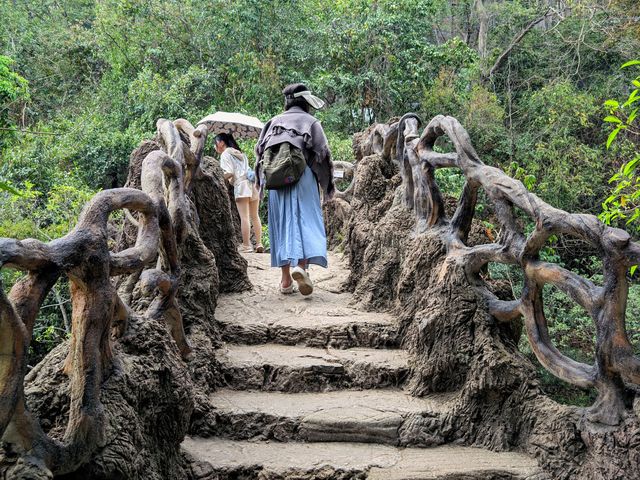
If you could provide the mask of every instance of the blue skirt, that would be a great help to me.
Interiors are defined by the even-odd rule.
[[[268,225],[272,267],[281,267],[286,265],[295,266],[302,260],[327,268],[327,242],[320,201],[320,196],[317,182],[311,169],[307,166],[300,180],[292,186],[269,191],[268,208]]]

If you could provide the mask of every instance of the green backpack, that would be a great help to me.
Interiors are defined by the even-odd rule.
[[[307,164],[302,150],[287,142],[284,142],[273,146],[266,149],[262,158],[263,169],[265,176],[265,185],[267,189],[278,189],[290,186],[294,184],[300,179],[306,168]]]

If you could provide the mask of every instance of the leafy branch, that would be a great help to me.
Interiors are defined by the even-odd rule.
[[[609,108],[609,114],[604,119],[604,121],[614,124],[616,128],[609,134],[606,145],[608,149],[620,131],[626,130],[635,135],[640,134],[640,125],[635,124],[637,118],[639,107],[635,104],[640,101],[640,74],[631,82],[634,88],[625,102],[621,104],[617,101],[611,99],[606,101],[604,105]],[[621,68],[626,68],[632,66],[640,66],[640,60],[633,60],[624,64]]]
[[[627,162],[623,163],[618,172],[610,178],[609,183],[615,183],[615,187],[607,199],[603,202],[600,218],[605,223],[610,224],[615,221],[625,221],[626,225],[636,223],[640,217],[640,177],[637,172],[640,161],[640,152],[636,150],[633,158]],[[634,86],[627,99],[621,102],[609,98],[604,104],[608,109],[608,115],[603,119],[614,126],[607,139],[606,146],[609,149],[619,133],[623,131],[635,136],[640,136],[640,123],[637,118],[640,105],[640,74],[630,83]],[[640,66],[640,60],[633,60],[624,64],[621,68],[626,68],[634,66]]]

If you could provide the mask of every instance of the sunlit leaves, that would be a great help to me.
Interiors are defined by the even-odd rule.
[[[610,133],[607,139],[606,144],[606,148],[608,149],[622,128],[621,126],[618,126]]]
[[[636,151],[635,156],[629,161],[622,164],[618,172],[608,181],[614,185],[613,190],[603,203],[600,218],[606,223],[610,224],[617,221],[624,221],[626,225],[633,225],[640,222],[640,176],[638,176],[638,167],[640,163],[640,152]],[[640,99],[640,75],[633,80],[632,85],[637,88],[632,90],[627,99],[621,106],[618,101],[608,100],[604,105],[609,109],[609,115],[605,117],[604,121],[616,125],[614,129],[609,133],[606,144],[608,150],[622,131],[626,131],[636,134],[640,134],[640,125],[637,121],[638,108],[629,109]],[[640,61],[635,60],[625,63],[622,67],[640,66]]]
[[[634,60],[627,62],[622,65],[621,68],[625,68],[636,65],[640,65],[640,60]]]
[[[511,162],[509,166],[506,170],[506,173],[517,180],[520,180],[528,190],[533,190],[537,180],[536,176],[526,172],[524,168],[520,166],[517,162]]]

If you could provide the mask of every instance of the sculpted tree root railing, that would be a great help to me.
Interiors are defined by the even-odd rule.
[[[344,241],[342,234],[338,234],[341,230],[343,225],[347,222],[352,210],[350,203],[353,197],[356,186],[356,173],[358,160],[372,154],[379,154],[387,158],[394,155],[396,149],[395,140],[397,136],[397,122],[390,125],[384,124],[377,124],[373,125],[363,132],[354,134],[353,152],[356,162],[334,161],[334,172],[343,171],[346,187],[336,186],[336,190],[331,207],[325,207],[325,220],[328,236],[328,244],[330,248],[343,248],[342,242]]]
[[[151,300],[144,317],[165,322],[183,358],[188,358],[191,350],[184,333],[181,314],[176,301],[177,284],[180,276],[179,249],[184,238],[190,209],[186,195],[197,175],[207,133],[205,126],[194,129],[186,120],[158,120],[158,133],[167,153],[160,151],[151,152],[142,163],[142,189],[120,188],[100,192],[86,205],[75,228],[65,237],[46,243],[35,240],[0,239],[0,267],[19,269],[27,274],[13,286],[7,297],[0,287],[0,430],[4,442],[23,455],[22,461],[42,466],[57,475],[73,471],[89,459],[94,451],[104,443],[105,414],[100,400],[101,386],[112,366],[111,337],[125,334],[130,311],[117,292],[111,277],[130,275],[130,281],[124,283],[124,297],[139,280],[143,293]],[[73,313],[72,337],[64,368],[70,383],[69,419],[62,441],[49,437],[25,406],[24,379],[27,369],[27,355],[37,314],[48,292],[63,274],[69,278]],[[134,246],[119,252],[109,251],[108,219],[111,213],[123,209],[138,213],[137,226],[137,240]],[[189,137],[191,148],[185,149],[179,133]]]
[[[598,393],[597,400],[587,413],[590,421],[612,425],[618,424],[629,406],[629,391],[640,385],[640,360],[635,357],[626,332],[625,315],[628,286],[626,274],[630,266],[640,263],[640,245],[634,243],[625,231],[604,225],[593,215],[571,214],[551,207],[526,189],[522,183],[509,177],[499,169],[483,164],[471,144],[468,134],[454,117],[436,116],[419,135],[420,120],[415,114],[408,114],[382,132],[374,131],[372,137],[380,136],[379,154],[390,157],[394,145],[405,189],[405,202],[416,213],[418,232],[437,226],[445,229],[448,261],[462,264],[470,282],[484,298],[491,314],[500,322],[510,322],[524,316],[527,334],[533,350],[543,366],[560,379],[583,388],[595,388]],[[545,284],[551,284],[570,297],[588,312],[596,325],[595,365],[589,365],[577,362],[563,355],[551,342],[541,293]],[[597,286],[590,281],[558,265],[539,260],[539,253],[550,236],[560,234],[582,239],[598,250],[603,260],[603,286]],[[525,281],[521,298],[513,301],[499,300],[480,277],[480,272],[490,261],[522,267]],[[479,191],[482,187],[493,206],[502,228],[497,242],[470,247],[465,244],[470,231]],[[447,218],[443,199],[435,179],[436,168],[459,168],[467,180],[452,218]],[[434,151],[435,141],[442,136],[447,136],[455,146],[456,153],[443,154]],[[535,221],[535,230],[527,236],[518,222],[516,208]]]

